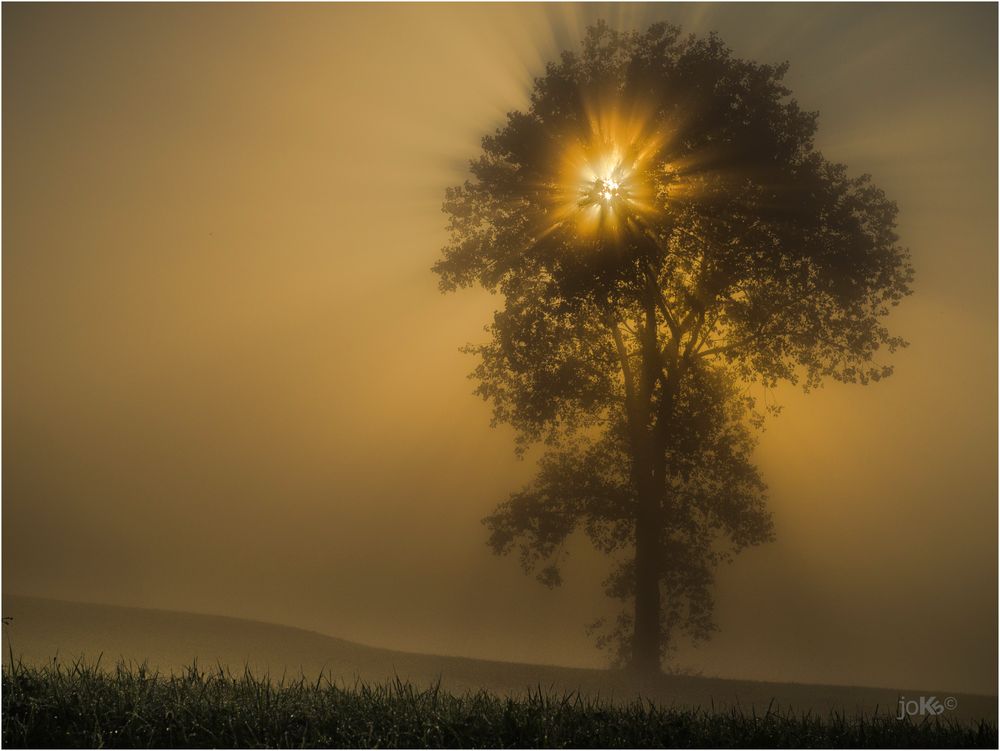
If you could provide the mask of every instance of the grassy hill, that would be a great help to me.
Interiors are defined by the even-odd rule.
[[[179,673],[195,661],[204,669],[221,666],[241,675],[246,665],[257,675],[316,678],[321,672],[349,688],[359,681],[383,684],[396,677],[422,688],[440,680],[442,688],[455,694],[484,689],[501,696],[524,695],[530,690],[557,693],[574,691],[590,697],[622,701],[642,696],[669,707],[736,708],[765,712],[769,706],[825,715],[832,711],[850,713],[895,712],[899,696],[954,696],[958,708],[945,714],[950,719],[997,721],[997,698],[937,691],[932,687],[893,689],[760,682],[684,676],[667,676],[641,683],[619,672],[509,663],[398,652],[366,646],[296,628],[225,617],[4,596],[2,613],[15,619],[4,630],[4,663],[12,655],[30,665],[43,665],[57,656],[64,663],[82,656],[92,662],[100,656],[103,666],[112,667],[120,660],[147,664],[163,673]]]

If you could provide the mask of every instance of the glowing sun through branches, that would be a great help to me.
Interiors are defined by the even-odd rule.
[[[655,185],[659,158],[666,138],[651,126],[652,118],[638,113],[633,107],[628,115],[621,105],[588,108],[585,131],[568,140],[558,159],[550,213],[552,227],[561,226],[583,236],[619,237],[627,229],[639,229],[644,217],[661,209],[656,204],[657,192]]]

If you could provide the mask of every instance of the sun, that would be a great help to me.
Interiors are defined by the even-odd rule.
[[[657,160],[665,139],[651,127],[650,118],[637,115],[637,109],[612,105],[602,108],[594,107],[588,110],[585,128],[566,140],[557,161],[557,169],[550,184],[547,216],[552,230],[560,228],[580,237],[621,239],[630,231],[638,229],[656,208],[656,191],[650,180],[650,169]]]
[[[593,205],[609,211],[623,208],[628,202],[627,186],[623,178],[619,175],[609,175],[595,178],[582,192],[581,206]]]
[[[621,196],[620,184],[612,178],[601,178],[594,183],[597,190],[598,190],[602,201],[609,205]]]
[[[621,234],[627,226],[635,223],[648,208],[649,189],[641,173],[642,165],[627,144],[623,146],[602,139],[589,143],[574,143],[563,156],[563,170],[554,196],[559,220],[581,235],[602,235]]]

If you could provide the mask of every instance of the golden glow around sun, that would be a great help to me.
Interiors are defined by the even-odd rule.
[[[591,102],[586,111],[585,127],[567,142],[558,159],[553,182],[549,185],[551,204],[547,213],[551,223],[548,230],[562,227],[582,236],[619,236],[627,229],[639,229],[644,218],[657,210],[653,171],[666,139],[652,125],[654,118],[640,107],[623,105],[619,102]]]

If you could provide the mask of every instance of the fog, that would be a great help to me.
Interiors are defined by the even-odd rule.
[[[914,256],[915,292],[893,315],[893,327],[912,344],[894,358],[895,375],[869,387],[832,385],[806,396],[790,387],[766,396],[786,406],[762,437],[757,456],[769,486],[778,540],[742,555],[721,571],[716,592],[720,631],[706,647],[682,650],[678,662],[710,676],[997,692],[997,9],[995,5],[376,5],[4,5],[3,10],[3,589],[9,593],[230,615],[296,625],[373,645],[435,653],[581,666],[605,665],[583,626],[605,610],[602,560],[581,545],[571,558],[563,588],[549,591],[521,573],[515,560],[491,556],[480,518],[532,476],[532,460],[516,460],[510,430],[490,427],[490,408],[471,393],[473,360],[457,348],[481,338],[495,301],[480,291],[441,296],[430,268],[445,241],[444,188],[462,180],[481,138],[527,101],[532,78],[599,17],[627,29],[667,19],[699,34],[716,29],[738,55],[765,62],[791,61],[787,82],[804,108],[820,111],[819,142],[826,156],[872,176],[900,206],[899,234]]]

